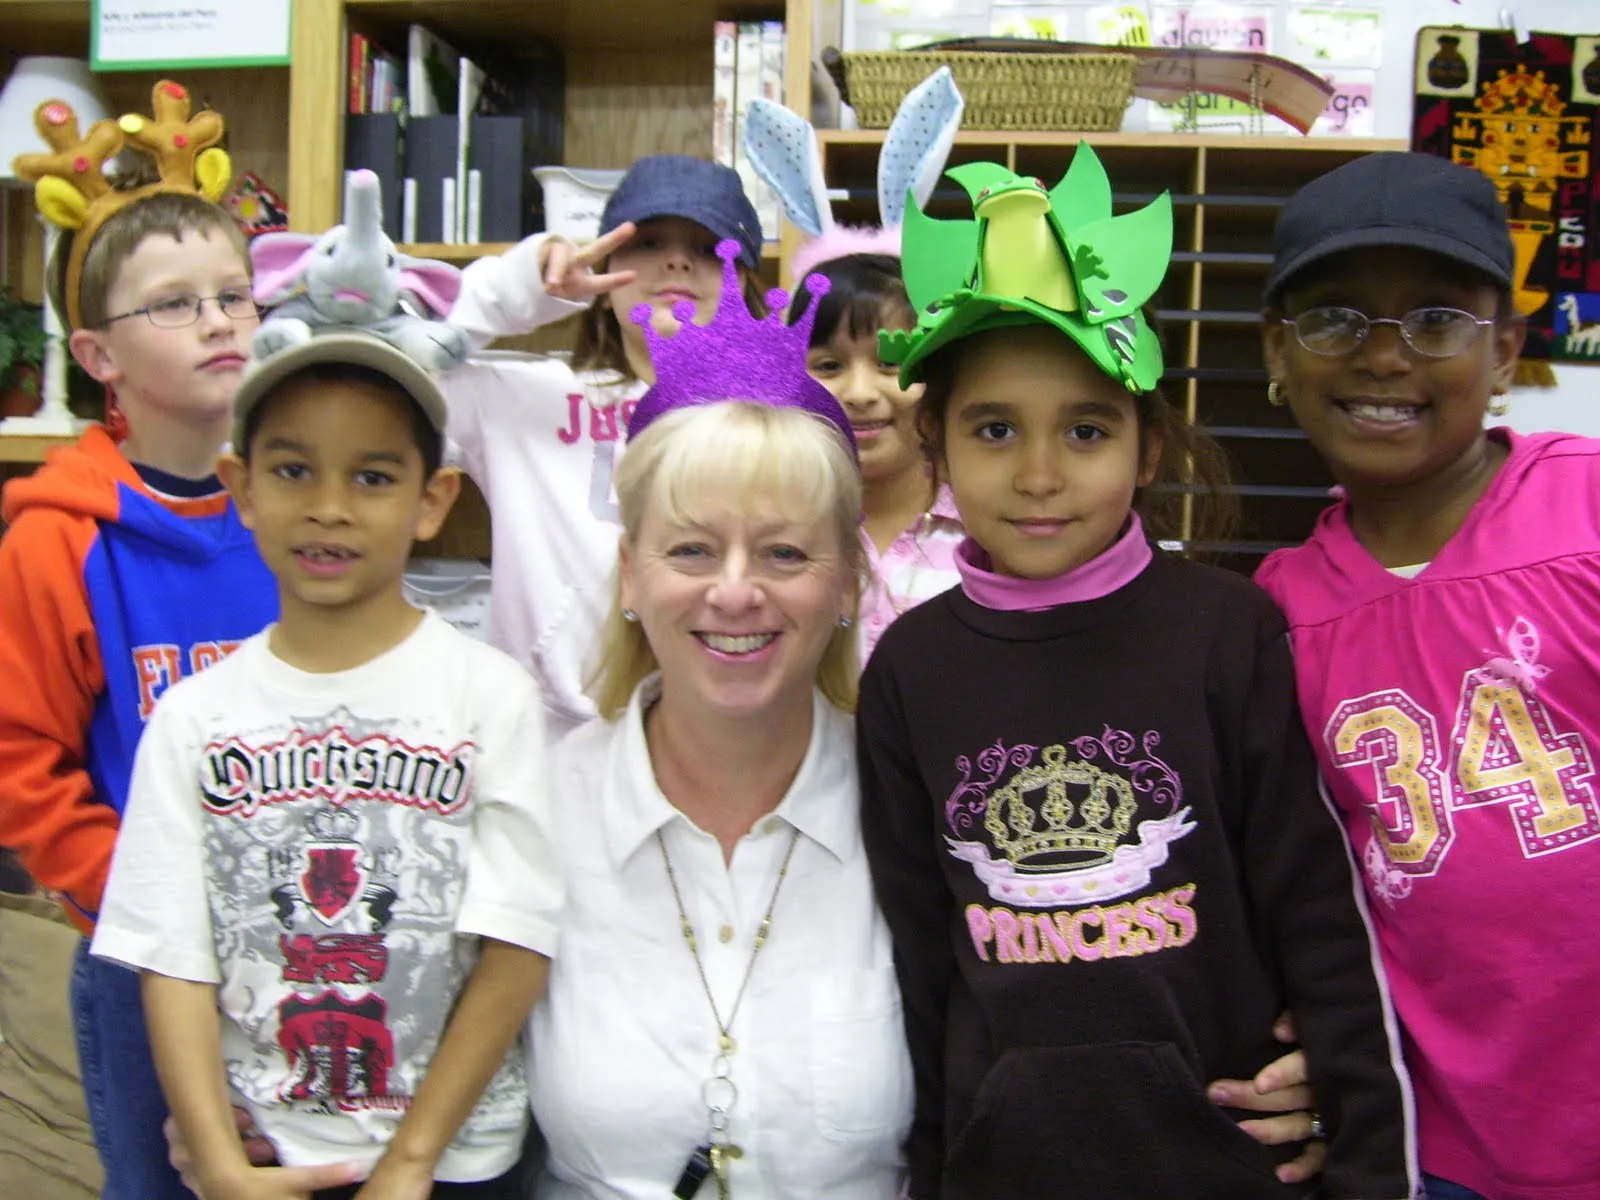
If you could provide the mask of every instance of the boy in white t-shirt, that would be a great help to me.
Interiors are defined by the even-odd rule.
[[[235,402],[234,452],[219,469],[280,588],[281,619],[211,669],[170,689],[157,707],[142,742],[93,952],[139,970],[158,1072],[205,1200],[319,1198],[508,1200],[522,1194],[518,1163],[530,1113],[516,1035],[545,985],[561,896],[558,864],[546,834],[542,707],[536,684],[516,662],[407,604],[400,582],[413,541],[436,534],[458,492],[459,475],[440,465],[445,407],[437,382],[404,353],[364,332],[323,334],[268,359],[243,381]],[[229,1106],[233,1089],[284,1166],[249,1166]]]

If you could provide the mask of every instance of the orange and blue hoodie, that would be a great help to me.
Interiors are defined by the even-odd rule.
[[[172,683],[209,665],[277,618],[276,584],[226,495],[183,501],[152,492],[103,429],[93,426],[73,446],[54,451],[40,471],[5,486],[0,516],[9,526],[0,544],[0,844],[14,849],[36,880],[66,897],[68,914],[85,932],[91,931],[106,880],[139,738],[157,699]]]

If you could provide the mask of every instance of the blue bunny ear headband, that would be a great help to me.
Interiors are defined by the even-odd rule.
[[[810,123],[783,106],[761,98],[752,101],[745,123],[745,152],[757,175],[774,190],[789,220],[809,238],[790,262],[791,276],[799,280],[823,262],[854,253],[900,255],[900,229],[910,199],[919,207],[927,203],[950,151],[964,111],[964,100],[947,67],[941,67],[905,96],[886,134],[879,160],[877,186],[881,226],[861,228],[838,225],[834,221],[816,135]]]

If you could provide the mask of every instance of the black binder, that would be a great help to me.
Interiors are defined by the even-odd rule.
[[[402,140],[401,117],[396,113],[351,113],[345,117],[345,173],[363,169],[372,170],[379,178],[385,232],[395,241],[401,240],[402,208],[401,146]]]
[[[453,214],[465,198],[455,196],[458,136],[458,120],[454,114],[411,119],[407,123],[404,142],[404,204],[400,228],[403,234],[393,240],[424,243],[453,243],[457,240]],[[451,202],[447,212],[447,195]]]
[[[468,239],[484,242],[516,242],[532,230],[532,191],[535,185],[530,158],[530,132],[528,122],[520,115],[478,115],[472,117],[469,150],[469,213],[477,216],[476,229],[468,229]]]

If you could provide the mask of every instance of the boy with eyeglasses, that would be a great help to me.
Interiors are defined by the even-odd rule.
[[[1291,622],[1302,713],[1365,883],[1415,1086],[1420,1157],[1430,1200],[1600,1200],[1600,1044],[1590,1028],[1600,990],[1600,954],[1585,917],[1600,888],[1600,704],[1600,441],[1562,434],[1522,435],[1483,423],[1501,412],[1525,329],[1511,302],[1516,259],[1495,183],[1475,171],[1429,156],[1393,153],[1367,156],[1307,184],[1281,212],[1263,322],[1272,398],[1287,403],[1343,489],[1305,545],[1270,556],[1257,575]]]
[[[276,617],[275,584],[218,480],[213,466],[229,430],[231,407],[258,323],[243,238],[194,169],[195,152],[222,135],[216,114],[189,116],[187,92],[165,81],[156,87],[156,117],[97,123],[79,139],[75,118],[60,101],[43,104],[35,120],[57,153],[19,158],[38,178],[41,211],[66,226],[48,280],[50,299],[70,329],[69,348],[84,370],[107,387],[109,420],[51,455],[42,470],[6,486],[0,517],[9,524],[0,553],[0,841],[16,851],[33,878],[55,892],[79,929],[92,932],[117,837],[137,743],[152,709],[167,687],[219,659]],[[88,956],[83,943],[72,981],[73,1016],[88,1108],[110,1200],[176,1200],[190,1196],[166,1160],[161,1128],[166,1111],[150,1057],[136,973]],[[98,175],[107,148],[123,139],[138,146],[163,145],[161,180],[121,186]],[[77,202],[59,203],[70,188]]]

